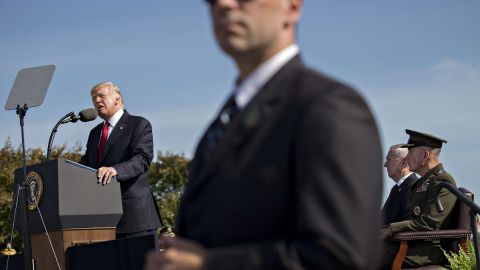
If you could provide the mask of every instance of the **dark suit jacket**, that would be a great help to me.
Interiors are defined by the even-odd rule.
[[[177,218],[176,229],[178,235],[197,241],[209,248],[206,269],[260,269],[264,270],[299,269],[374,269],[379,258],[380,245],[379,232],[381,220],[379,210],[382,191],[382,155],[378,132],[372,114],[362,98],[350,88],[305,67],[297,56],[284,66],[257,94],[233,121],[207,162],[202,162],[201,153],[205,143],[205,135],[200,141],[190,168],[189,180],[182,198]]]
[[[401,221],[406,219],[409,213],[408,204],[412,186],[418,179],[415,173],[413,173],[403,181],[399,188],[395,188],[389,195],[382,209],[382,216],[384,219],[384,226],[389,224],[395,222]]]
[[[86,154],[81,158],[81,163],[87,166],[97,169],[103,166],[114,167],[118,174],[117,179],[120,183],[122,196],[123,214],[117,226],[117,233],[131,233],[154,229],[160,227],[161,223],[160,219],[153,195],[149,187],[148,172],[149,166],[153,158],[153,148],[152,127],[148,120],[142,117],[130,115],[126,110],[111,133],[106,144],[103,157],[97,163],[97,158],[98,146],[103,125],[103,123],[101,123],[91,130],[88,140]]]

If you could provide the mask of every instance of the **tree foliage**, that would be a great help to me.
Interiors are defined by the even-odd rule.
[[[161,215],[166,226],[173,227],[178,202],[184,186],[187,176],[188,159],[182,154],[178,155],[169,152],[163,153],[159,150],[156,161],[152,162],[150,169],[150,184],[154,194]],[[12,230],[12,224],[11,211],[12,211],[14,171],[19,168],[23,167],[23,156],[21,147],[14,148],[9,138],[0,150],[0,247],[8,242],[12,242],[15,249],[21,250],[21,240],[16,231]],[[68,149],[66,144],[65,144],[60,146],[54,146],[50,155],[51,159],[62,158],[66,158],[75,161],[79,161],[83,153],[81,145],[77,145]],[[40,163],[46,161],[46,156],[45,151],[39,147],[26,150],[26,164],[29,165]],[[9,240],[13,237],[13,241]]]
[[[178,204],[187,178],[189,161],[185,158],[183,154],[178,155],[168,152],[164,153],[158,151],[157,156],[157,160],[150,165],[150,183],[165,226],[173,227]]]

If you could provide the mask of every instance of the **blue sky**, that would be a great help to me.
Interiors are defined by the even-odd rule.
[[[233,63],[218,49],[211,33],[207,7],[203,1],[164,1],[158,0],[136,1],[70,1],[50,0],[0,1],[0,104],[4,105],[18,71],[23,68],[52,64],[56,65],[56,71],[43,105],[29,110],[25,119],[26,147],[46,147],[51,129],[60,117],[71,111],[77,112],[91,106],[89,91],[94,84],[104,81],[112,81],[119,85],[130,113],[147,117],[154,127],[155,149],[185,154],[190,157],[198,138],[230,90],[236,73]],[[434,134],[449,140],[442,151],[442,159],[447,170],[453,174],[459,184],[480,195],[480,181],[476,179],[480,161],[480,105],[480,2],[475,0],[453,1],[440,0],[370,1],[336,1],[306,0],[298,35],[298,42],[306,63],[355,87],[367,99],[377,119],[385,152],[389,145],[404,142],[408,139],[403,130],[409,128]],[[59,128],[55,144],[85,145],[89,130],[99,121],[64,125]],[[0,144],[10,137],[14,145],[20,145],[20,130],[15,112],[1,110]],[[390,189],[392,181],[385,177],[385,191]]]

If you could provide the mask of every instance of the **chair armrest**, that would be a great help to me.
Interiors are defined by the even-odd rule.
[[[452,239],[469,238],[471,235],[471,230],[457,229],[455,230],[443,230],[427,231],[405,232],[394,233],[391,237],[391,240],[396,241],[424,240],[433,240],[448,239]]]

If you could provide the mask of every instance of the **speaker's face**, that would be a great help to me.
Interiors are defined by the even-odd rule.
[[[109,86],[104,86],[95,91],[92,97],[92,101],[95,108],[98,114],[102,119],[107,120],[115,114],[121,107],[120,97],[118,94],[111,90]]]

